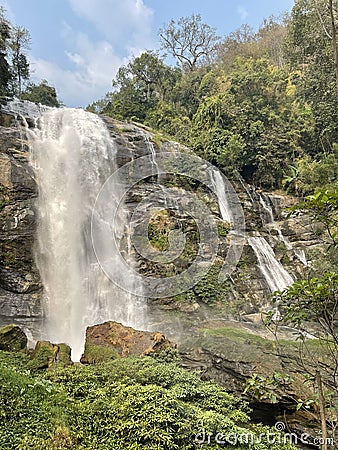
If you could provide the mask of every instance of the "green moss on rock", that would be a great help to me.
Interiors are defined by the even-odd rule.
[[[22,350],[26,348],[27,344],[27,337],[20,327],[14,324],[11,324],[0,328],[0,350],[9,351],[13,351],[13,352]]]
[[[81,363],[86,364],[92,364],[104,362],[118,358],[119,356],[118,352],[114,349],[110,347],[105,347],[98,345],[86,343],[85,347],[84,352],[81,358]]]

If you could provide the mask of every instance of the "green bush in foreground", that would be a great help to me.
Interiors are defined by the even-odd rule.
[[[15,449],[24,450],[29,449],[54,450],[58,449],[105,450],[119,449],[184,450],[199,448],[200,444],[194,441],[198,432],[213,433],[209,449],[228,448],[264,450],[291,449],[292,445],[269,444],[265,437],[259,442],[252,444],[216,444],[214,438],[217,433],[237,435],[246,434],[257,436],[268,431],[266,427],[250,424],[247,406],[214,383],[201,381],[197,375],[189,373],[172,363],[166,365],[148,357],[140,358],[117,359],[108,363],[89,366],[78,365],[32,375],[27,368],[26,357],[0,352],[0,448],[6,450]],[[203,439],[203,434],[199,434],[199,440]]]

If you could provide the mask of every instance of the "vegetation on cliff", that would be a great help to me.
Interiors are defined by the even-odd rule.
[[[16,449],[54,450],[61,449],[122,449],[158,449],[178,450],[199,448],[201,444],[210,442],[207,448],[216,449],[221,448],[286,450],[295,448],[275,430],[250,423],[248,408],[243,402],[229,394],[221,387],[211,382],[202,382],[198,376],[190,373],[172,363],[163,363],[150,357],[117,359],[108,363],[89,366],[77,365],[45,372],[29,370],[27,355],[0,352],[0,448],[5,450]]]
[[[104,113],[120,119],[142,122],[186,144],[231,176],[239,172],[246,180],[264,188],[283,188],[298,194],[309,193],[318,187],[334,186],[337,181],[337,114],[338,108],[337,75],[333,32],[337,26],[337,11],[333,10],[333,25],[327,0],[297,0],[290,14],[279,18],[272,17],[266,20],[256,32],[246,25],[222,38],[217,37],[214,30],[195,15],[180,19],[176,24],[173,20],[159,31],[162,48],[177,59],[178,65],[174,67],[167,65],[158,53],[149,50],[120,68],[113,82],[113,91],[87,108],[92,111]]]

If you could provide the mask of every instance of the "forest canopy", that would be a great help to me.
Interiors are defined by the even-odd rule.
[[[315,189],[336,186],[337,167],[335,162],[337,149],[338,74],[337,39],[338,14],[334,2],[326,0],[297,0],[290,14],[265,19],[257,31],[245,24],[225,37],[217,36],[215,30],[196,15],[171,21],[159,30],[159,39],[164,53],[147,51],[120,68],[113,81],[113,90],[89,106],[88,110],[109,115],[121,120],[140,122],[189,146],[200,156],[207,159],[231,176],[241,175],[247,181],[264,188],[283,188],[290,192],[302,195],[310,193]],[[167,65],[164,56],[169,53],[177,61],[176,65]]]

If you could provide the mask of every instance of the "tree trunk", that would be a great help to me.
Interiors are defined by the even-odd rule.
[[[337,37],[337,33],[334,14],[333,4],[333,0],[329,0],[329,6],[331,19],[332,33],[332,41],[334,57],[335,65],[335,76],[336,80],[337,96],[338,98],[338,52]]]
[[[323,443],[322,446],[322,450],[326,450],[328,449],[327,428],[326,422],[325,405],[325,400],[323,392],[322,380],[320,372],[317,369],[315,376],[317,386],[318,390],[319,405],[320,411],[321,426]]]

